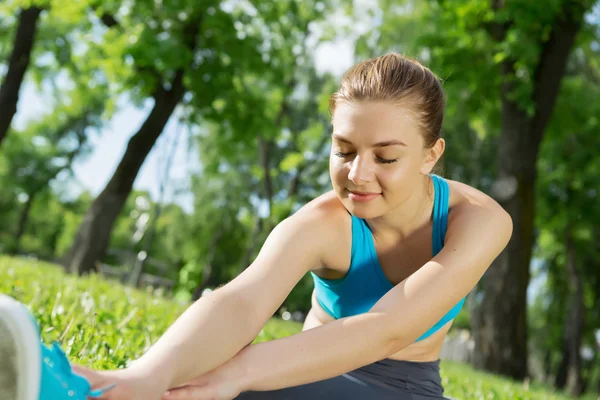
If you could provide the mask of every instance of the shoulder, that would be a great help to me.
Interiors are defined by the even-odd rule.
[[[328,266],[332,248],[344,251],[351,245],[351,217],[349,213],[333,191],[329,191],[312,200],[278,225],[274,230],[285,231],[294,236],[300,246],[304,245],[320,252],[322,264]]]
[[[473,240],[473,236],[479,236],[478,242],[492,240],[491,246],[504,248],[511,237],[513,228],[511,216],[492,197],[473,187],[460,182],[446,179],[450,188],[450,198],[447,237],[468,236]]]
[[[334,191],[329,191],[317,197],[302,207],[284,222],[296,225],[298,230],[332,238],[339,237],[341,232],[350,231],[351,225],[351,217],[349,213],[337,196]]]
[[[480,213],[488,213],[505,219],[510,220],[510,216],[502,207],[499,203],[490,196],[483,192],[471,186],[457,181],[446,179],[450,189],[450,214],[454,214],[463,218],[475,215],[480,215]]]

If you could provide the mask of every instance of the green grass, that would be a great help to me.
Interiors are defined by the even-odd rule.
[[[101,369],[122,368],[129,361],[139,357],[168,327],[184,310],[186,306],[162,297],[159,293],[146,292],[132,289],[96,276],[79,278],[67,275],[60,268],[50,264],[19,258],[0,257],[0,293],[7,294],[28,305],[39,322],[43,340],[48,343],[59,339],[71,361],[79,364]],[[545,399],[564,400],[570,397],[554,393],[542,386],[533,384],[526,388],[523,384],[474,370],[466,365],[442,361],[442,376],[446,395],[458,399],[490,400]],[[301,324],[274,319],[265,326],[255,342],[267,341],[300,332]],[[584,400],[596,400],[597,396],[589,395]]]

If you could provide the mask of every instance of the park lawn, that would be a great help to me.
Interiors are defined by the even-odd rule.
[[[127,361],[139,357],[147,347],[153,343],[184,310],[185,306],[163,297],[158,293],[136,290],[94,275],[87,277],[76,277],[65,274],[61,268],[54,265],[27,259],[0,256],[0,293],[7,294],[28,305],[38,320],[43,340],[48,343],[59,340],[70,359],[79,364],[101,369],[123,368]],[[571,397],[558,394],[541,385],[532,384],[527,388],[521,383],[474,370],[468,365],[442,361],[442,376],[446,395],[458,399],[490,400],[545,399],[565,400]],[[273,318],[265,327],[255,341],[262,342],[300,332],[301,324]],[[582,399],[591,400],[597,398],[591,395]]]

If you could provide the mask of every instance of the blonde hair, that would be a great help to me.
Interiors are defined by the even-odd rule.
[[[390,102],[408,107],[413,113],[420,125],[426,148],[432,147],[441,136],[441,130],[445,106],[445,97],[440,80],[432,71],[415,60],[397,53],[390,53],[385,55],[358,63],[344,74],[339,89],[331,97],[329,103],[329,110],[332,116],[337,104],[341,102],[351,103],[355,102],[376,101]]]

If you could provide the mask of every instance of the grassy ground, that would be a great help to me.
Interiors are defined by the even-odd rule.
[[[42,333],[42,339],[46,342],[60,340],[69,358],[79,364],[101,369],[119,368],[125,366],[127,362],[140,356],[167,328],[186,307],[163,298],[159,294],[134,290],[96,276],[81,278],[65,275],[61,269],[49,264],[0,256],[0,292],[12,296],[28,305],[38,319]],[[442,376],[446,395],[458,399],[490,400],[543,399],[565,400],[570,397],[554,393],[546,387],[532,384],[528,386],[489,374],[477,371],[466,365],[442,361]],[[274,319],[265,326],[255,342],[267,341],[300,332],[301,324]],[[597,396],[589,395],[584,400],[596,400]]]

